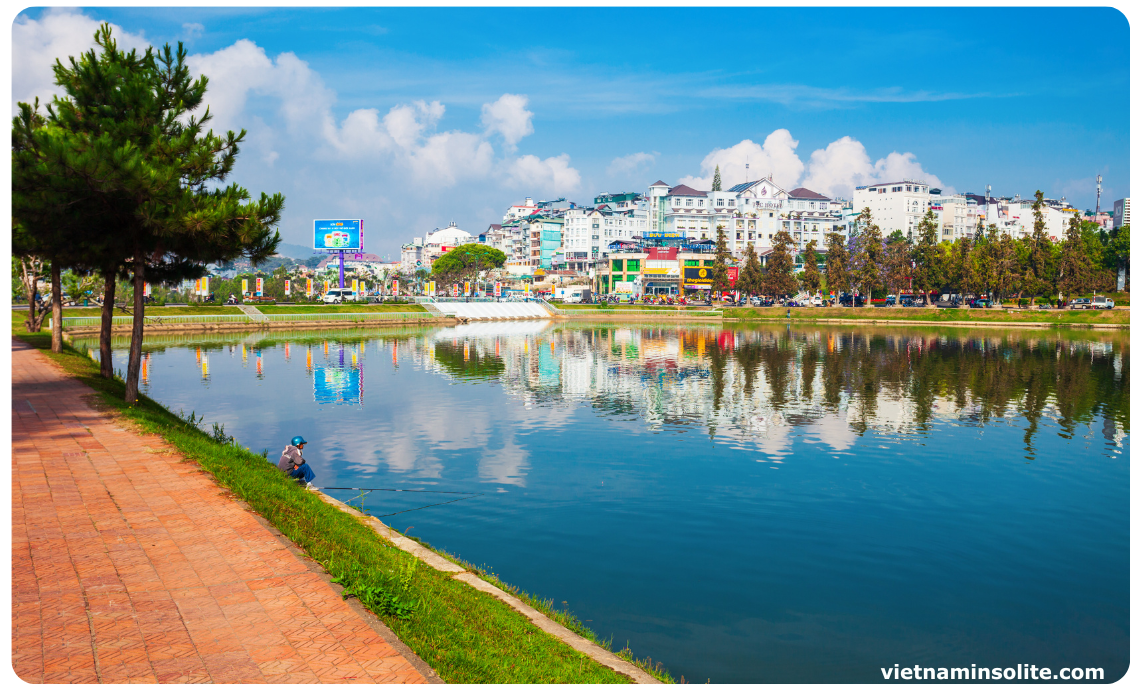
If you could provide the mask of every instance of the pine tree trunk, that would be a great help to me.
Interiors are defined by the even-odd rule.
[[[59,264],[53,260],[51,271],[52,313],[51,344],[51,350],[56,353],[62,352],[62,306],[61,275]]]
[[[36,302],[37,286],[37,274],[34,260],[21,259],[22,278],[28,303],[28,316],[24,324],[29,333],[39,333],[42,327],[43,313]]]
[[[134,273],[133,322],[126,379],[126,386],[124,399],[128,403],[135,403],[138,398],[138,384],[141,367],[141,345],[143,337],[144,309],[144,298],[143,294],[145,286],[144,269],[144,263],[141,257],[141,252],[137,252],[134,266]]]
[[[101,318],[99,342],[100,352],[100,376],[110,379],[113,375],[113,368],[111,342],[116,282],[115,273],[113,270],[105,274],[104,295]]]

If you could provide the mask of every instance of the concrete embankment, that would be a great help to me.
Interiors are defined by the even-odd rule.
[[[454,325],[459,322],[456,318],[435,316],[425,313],[423,318],[372,319],[344,320],[279,321],[244,322],[194,323],[165,323],[148,321],[145,327],[146,333],[203,333],[319,329],[398,326],[415,325]],[[98,325],[85,326],[65,326],[64,331],[69,337],[84,337],[97,336],[100,331]],[[112,334],[130,334],[132,327],[130,323],[113,325]]]

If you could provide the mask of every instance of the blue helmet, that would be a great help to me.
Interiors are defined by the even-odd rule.
[[[291,441],[291,445],[298,446],[302,444],[306,444],[308,442],[301,436],[294,436]]]

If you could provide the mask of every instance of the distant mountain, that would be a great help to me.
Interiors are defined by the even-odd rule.
[[[278,247],[277,252],[282,255],[297,260],[304,260],[318,254],[312,248],[297,244],[286,243],[282,242]]]

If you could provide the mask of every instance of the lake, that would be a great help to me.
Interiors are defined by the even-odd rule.
[[[1129,663],[1129,346],[1127,333],[835,326],[602,324],[538,321],[297,333],[155,336],[146,340],[143,391],[175,411],[195,412],[275,462],[290,437],[303,434],[318,486],[414,489],[448,493],[371,492],[363,499],[369,511],[396,528],[496,573],[505,581],[570,609],[600,636],[657,661],[690,682],[881,682],[884,667],[1103,667],[1107,682],[1121,677]],[[115,338],[115,367],[126,371],[126,339]],[[345,501],[355,492],[331,491]]]

